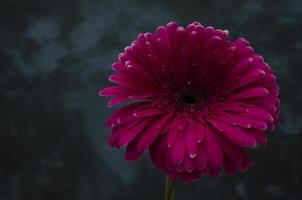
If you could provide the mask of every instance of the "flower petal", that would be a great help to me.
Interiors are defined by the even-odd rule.
[[[194,167],[192,159],[187,155],[185,155],[184,162],[184,168],[187,172],[191,173],[194,169]]]
[[[139,110],[134,112],[133,114],[134,116],[139,118],[143,117],[147,117],[152,116],[164,114],[164,112],[158,109],[152,108],[147,108],[149,109]]]
[[[212,167],[212,168],[216,169],[220,169],[222,165],[223,161],[223,153],[220,145],[218,140],[217,140],[215,135],[213,134],[206,140],[205,144],[206,150],[208,155],[209,163]]]
[[[144,128],[148,127],[148,125],[152,122],[148,119],[143,120],[137,121],[132,124],[126,127],[128,128],[124,130],[124,133],[122,137],[120,138],[119,143],[118,142],[120,148],[126,147],[125,146],[129,143],[137,136],[144,131]]]
[[[205,146],[203,144],[199,144],[198,147],[198,152],[195,162],[196,169],[197,167],[200,170],[202,170],[207,166],[208,162],[208,155],[206,151]]]
[[[196,133],[194,131],[194,127],[193,129],[192,125],[188,125],[185,130],[184,130],[182,134],[185,134],[185,143],[187,152],[189,157],[192,158],[196,157],[197,153],[197,144]]]
[[[266,88],[262,87],[254,87],[252,88],[248,88],[250,89],[243,90],[236,94],[232,94],[229,99],[230,101],[233,100],[238,100],[242,99],[255,98],[267,96],[269,93],[269,92]]]
[[[172,153],[171,155],[172,161],[175,165],[179,165],[183,162],[185,154],[185,145],[183,141],[183,136],[180,134],[179,134],[176,140],[176,142],[174,146],[172,148]]]

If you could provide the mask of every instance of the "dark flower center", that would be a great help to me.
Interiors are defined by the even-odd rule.
[[[205,96],[204,91],[203,89],[187,87],[185,87],[181,89],[176,91],[174,94],[175,100],[178,105],[184,108],[188,107],[191,108],[200,108],[204,106],[205,102]]]
[[[182,99],[183,103],[188,104],[193,104],[197,102],[197,98],[194,96],[185,95],[185,97],[184,95]]]

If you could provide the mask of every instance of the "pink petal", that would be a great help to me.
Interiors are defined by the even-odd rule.
[[[169,147],[172,147],[175,143],[178,135],[182,133],[179,133],[184,129],[185,125],[186,125],[183,118],[178,117],[174,119],[171,123],[170,127],[168,131],[168,135],[167,144]]]
[[[166,27],[162,26],[161,26],[157,28],[156,33],[158,37],[157,43],[162,56],[164,57],[165,63],[167,63],[168,64],[171,58],[172,53],[171,52],[171,47],[169,41],[169,37],[168,32]]]
[[[248,85],[257,81],[261,79],[265,76],[265,72],[262,70],[253,70],[252,72],[248,72],[244,75],[238,80],[238,83],[234,84],[232,88],[230,89],[233,90],[234,90]]]
[[[255,88],[251,88],[244,90],[243,90],[237,94],[232,94],[229,99],[232,100],[246,99],[251,98],[263,97],[268,95],[269,93],[269,92],[266,88],[260,87],[253,87]]]
[[[252,55],[254,51],[252,47],[247,45],[245,46],[241,46],[237,47],[237,52],[235,52],[239,55],[237,56],[243,57],[247,57]]]
[[[266,145],[267,141],[267,138],[265,134],[255,134],[253,135],[256,141],[261,145]]]
[[[243,161],[240,163],[239,163],[238,167],[241,172],[245,172],[250,166],[252,166],[253,163],[249,155],[245,153],[244,152]]]
[[[185,145],[184,143],[183,138],[180,133],[178,136],[175,144],[172,148],[172,153],[171,155],[172,161],[175,165],[179,165],[183,162],[185,154]]]
[[[137,143],[134,142],[130,143],[127,147],[125,155],[125,159],[128,161],[134,161],[138,159],[143,153],[143,151],[138,152],[136,148],[136,144]]]
[[[198,152],[195,162],[196,169],[197,167],[200,170],[204,169],[207,166],[208,162],[208,158],[206,150],[203,144],[199,144],[198,147]]]
[[[195,134],[194,129],[193,127],[189,125],[188,127],[187,125],[187,127],[182,134],[185,134],[185,141],[187,152],[189,157],[192,158],[196,157],[197,153],[197,147],[196,132]]]
[[[184,164],[184,168],[187,172],[191,173],[194,169],[193,161],[192,160],[189,156],[185,155],[184,161],[183,166]]]
[[[154,120],[156,121],[153,121],[144,129],[142,134],[141,134],[139,139],[137,143],[137,150],[139,151],[143,151],[149,147],[160,133],[160,128],[159,130],[156,126],[156,122],[159,120]]]
[[[230,73],[230,77],[234,77],[235,75],[235,77],[239,75],[244,71],[248,69],[250,67],[251,67],[253,60],[251,57],[247,57],[249,58],[245,58],[238,61]],[[237,51],[237,48],[236,49]]]
[[[127,97],[117,97],[112,99],[107,103],[109,104],[107,104],[109,108],[110,108],[116,105],[124,102],[129,100],[129,98]]]
[[[220,141],[223,151],[224,153],[225,151],[226,156],[236,163],[240,163],[243,159],[243,152],[244,154],[242,147],[240,147],[236,145],[230,141],[226,138],[222,137],[219,137]]]
[[[119,84],[124,82],[123,76],[120,74],[114,74],[109,76],[109,81],[111,81],[111,82]]]
[[[167,142],[168,147],[172,147],[175,143],[178,135],[178,131],[179,133],[180,131],[181,130],[175,131],[171,129],[170,129],[168,133],[168,137]]]
[[[127,129],[124,130],[124,133],[122,137],[120,138],[119,143],[119,147],[121,148],[125,147],[129,143],[138,135],[143,132],[144,128],[147,127],[151,123],[150,120],[146,119],[147,120],[141,120],[134,123],[133,124],[128,126]]]
[[[238,145],[244,147],[249,147],[253,148],[256,147],[256,143],[255,139],[251,137],[245,133],[239,128],[230,126],[225,124],[225,123],[216,121],[218,122],[215,123],[217,123],[225,136],[233,142]]]
[[[118,127],[114,127],[111,134],[110,133],[109,140],[109,144],[113,147],[118,146],[118,142],[124,132],[124,130],[128,127],[126,126],[120,126]]]
[[[111,66],[111,68],[115,71],[122,72],[120,71],[126,70],[126,68],[119,60],[118,62],[114,62]]]
[[[273,122],[274,120],[273,116],[269,113],[264,110],[261,109],[256,107],[250,107],[252,108],[247,108],[245,113],[241,114],[244,115],[246,117],[250,117],[254,119],[257,119],[262,120],[266,122]]]
[[[149,150],[150,156],[152,160],[156,167],[162,169],[164,166],[165,155],[166,154],[162,153],[166,151],[166,144],[165,139],[164,137],[160,137],[156,139],[156,141],[152,143]]]
[[[201,124],[202,123],[196,122],[194,125],[194,129],[196,136],[197,143],[202,143],[202,142],[207,134],[208,130],[208,128]]]
[[[133,115],[129,115],[129,113],[133,113],[135,109],[146,107],[144,106],[149,106],[149,103],[145,102],[136,102],[138,103],[133,103],[121,108],[113,113],[109,118],[107,122],[107,125],[110,127],[112,127],[117,124],[122,124],[128,122],[133,120],[131,119],[136,119]],[[132,120],[127,120],[130,119]]]
[[[152,108],[147,108],[149,109],[139,110],[134,112],[133,114],[134,116],[139,118],[142,117],[146,117],[158,115],[164,114],[164,112],[158,109]]]
[[[208,156],[209,162],[211,166],[215,169],[220,169],[222,165],[223,161],[223,153],[221,147],[214,134],[212,134],[212,136],[206,140],[205,145]]]
[[[173,120],[174,116],[173,114],[169,113],[167,114],[166,114],[160,118],[160,119],[157,123],[156,127],[159,129],[161,129],[161,132],[165,132],[168,131],[168,128],[167,128],[169,124],[170,121]]]
[[[240,114],[236,115],[230,114],[225,113],[223,114],[217,117],[217,118],[233,126],[238,126],[244,128],[254,128],[260,130],[266,131],[268,128],[267,124],[264,122],[249,118],[239,115]]]
[[[114,96],[123,94],[127,91],[126,90],[119,86],[112,86],[108,87],[100,91],[99,94],[101,96]]]

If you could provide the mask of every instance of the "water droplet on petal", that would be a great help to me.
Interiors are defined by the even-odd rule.
[[[196,157],[196,154],[190,154],[190,156],[192,159]]]
[[[126,66],[130,64],[131,63],[128,59],[125,63]]]

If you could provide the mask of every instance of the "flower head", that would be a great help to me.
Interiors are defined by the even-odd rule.
[[[255,53],[249,42],[243,38],[239,38],[234,41],[228,40],[228,31],[203,26],[196,21],[184,28],[172,22],[164,26],[158,27],[155,34],[149,32],[139,34],[137,39],[120,54],[117,62],[113,63],[112,67],[115,72],[108,80],[118,85],[105,88],[99,94],[103,96],[110,96],[109,107],[128,101],[132,102],[112,114],[108,121],[108,126],[112,127],[112,131],[109,141],[110,145],[119,148],[126,147],[126,159],[130,161],[138,159],[147,148],[156,167],[165,171],[174,179],[179,178],[187,182],[194,181],[202,175],[218,176],[223,168],[230,174],[234,174],[238,170],[243,172],[251,166],[252,162],[244,148],[255,148],[257,143],[262,145],[266,144],[266,132],[272,131],[279,118],[279,104],[278,93],[279,89],[276,83],[276,78],[269,66],[260,55]]]

